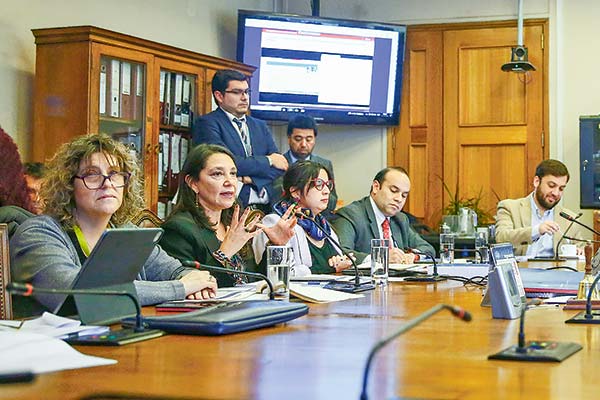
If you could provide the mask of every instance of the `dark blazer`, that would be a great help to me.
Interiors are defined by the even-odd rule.
[[[212,256],[212,252],[218,249],[221,243],[213,230],[200,227],[195,221],[190,213],[186,211],[173,213],[162,226],[164,233],[159,243],[162,248],[171,256],[180,260],[194,260],[202,264],[217,266],[223,266]],[[219,287],[230,287],[234,285],[235,281],[231,275],[225,273],[215,272],[210,273],[216,277]],[[248,259],[244,259],[248,270],[255,270],[254,266],[253,257],[248,257]],[[247,265],[249,261],[253,265]]]
[[[359,261],[362,261],[366,256],[370,254],[371,239],[379,238],[379,230],[375,215],[370,202],[370,195],[360,200],[355,201],[336,212],[338,218],[333,221],[333,225],[343,247],[349,251],[355,250],[355,255]],[[401,249],[411,248],[435,255],[435,251],[433,247],[416,233],[411,227],[407,216],[404,213],[400,212],[389,219],[393,238],[397,247]]]
[[[321,164],[327,168],[330,174],[330,179],[335,180],[334,176],[333,167],[331,161],[315,154],[311,154],[311,161]],[[331,191],[328,205],[326,211],[324,215],[328,219],[332,212],[335,210],[338,198],[335,185],[333,191]],[[279,177],[273,183],[275,199],[274,203],[280,200],[282,196],[283,186],[283,178]],[[293,162],[290,150],[289,150],[283,154],[288,161],[291,166]]]
[[[250,176],[258,193],[265,187],[270,200],[273,199],[273,180],[282,175],[284,171],[270,166],[266,156],[279,151],[265,122],[250,116],[246,116],[247,126],[249,131],[253,155],[247,158],[238,133],[223,110],[219,108],[210,113],[199,117],[195,120],[192,132],[194,146],[202,143],[217,144],[227,148],[234,154],[234,160],[240,176]],[[248,205],[250,186],[245,184],[238,198],[244,207]]]
[[[0,223],[4,223],[8,225],[8,230],[9,238],[11,238],[20,224],[22,224],[25,220],[35,216],[36,215],[20,207],[11,205],[9,205],[0,207]]]

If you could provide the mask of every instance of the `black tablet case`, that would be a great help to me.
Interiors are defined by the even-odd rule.
[[[133,282],[152,252],[162,233],[162,228],[120,228],[118,229],[106,229],[79,272],[70,289],[92,289],[127,291],[137,296]],[[106,325],[117,322],[127,316],[135,316],[137,310],[131,299],[125,296],[109,295],[73,295],[75,306],[64,294],[64,300],[53,312],[59,315],[69,316],[77,313],[83,324],[92,325]]]
[[[194,311],[162,316],[154,316],[144,317],[144,325],[149,328],[162,330],[169,333],[199,335],[223,335],[261,328],[289,321],[307,314],[308,308],[307,304],[268,300],[250,300],[246,301],[219,303],[214,306]],[[129,317],[122,321],[124,325],[131,326],[135,325],[135,318]]]

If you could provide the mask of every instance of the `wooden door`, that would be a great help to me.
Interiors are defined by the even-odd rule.
[[[459,197],[466,198],[482,195],[481,206],[493,216],[498,199],[522,197],[530,191],[535,168],[548,152],[544,147],[544,134],[547,118],[546,108],[545,65],[543,46],[544,23],[539,23],[524,27],[524,43],[529,49],[529,61],[538,69],[527,74],[501,72],[501,65],[510,60],[511,46],[516,45],[517,27],[491,27],[449,30],[444,32],[444,97],[443,107],[444,121],[444,180],[452,192],[458,190]]]
[[[430,226],[435,226],[441,217],[442,191],[441,179],[443,175],[442,160],[442,59],[442,32],[438,30],[434,31],[414,31],[409,28],[406,47],[400,126],[393,128],[388,136],[388,165],[405,167],[408,171],[411,179],[411,191],[404,209],[423,220]]]

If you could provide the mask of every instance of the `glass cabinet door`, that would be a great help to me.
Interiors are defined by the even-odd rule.
[[[99,117],[98,132],[107,134],[126,145],[139,160],[143,159],[143,151],[145,147],[145,127],[146,79],[147,73],[145,64],[113,57],[100,55],[99,98],[98,113]],[[143,169],[142,162],[139,166]]]
[[[165,218],[170,213],[174,204],[180,178],[180,172],[189,151],[192,147],[192,125],[198,109],[198,86],[202,82],[201,71],[181,70],[171,63],[167,65],[161,65],[159,74],[158,95],[159,99],[158,116],[159,124],[158,147],[157,174],[158,193],[157,212],[158,217]]]

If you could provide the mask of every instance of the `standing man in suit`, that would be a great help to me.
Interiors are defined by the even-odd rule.
[[[284,156],[280,154],[274,141],[272,135],[264,121],[248,116],[250,89],[245,75],[238,71],[232,70],[219,70],[212,79],[213,96],[219,107],[214,111],[196,119],[192,132],[194,145],[203,143],[218,144],[230,150],[234,156],[240,182],[238,186],[239,192],[238,197],[243,207],[252,206],[266,213],[271,212],[270,204],[274,198],[273,189],[273,181],[287,170],[288,162]]]
[[[555,247],[571,222],[559,216],[562,211],[574,216],[572,211],[562,208],[559,203],[570,177],[567,167],[561,161],[550,159],[543,161],[537,166],[533,180],[534,191],[524,198],[503,200],[498,203],[496,219],[496,242],[509,242],[513,244],[515,255],[525,255],[531,257],[555,257]],[[573,225],[569,232],[569,236],[581,237],[581,233],[577,225]]]
[[[290,166],[298,161],[312,161],[321,164],[328,170],[329,174],[330,180],[334,180],[333,166],[331,161],[313,153],[318,132],[317,125],[312,117],[305,115],[299,115],[290,119],[288,123],[287,131],[289,150],[283,154]],[[338,197],[334,186],[330,194],[327,209],[322,213],[328,220],[336,206]],[[279,178],[274,182],[275,194],[278,201],[282,196],[282,178]]]
[[[355,250],[354,254],[360,263],[370,253],[371,239],[380,238],[389,238],[393,242],[389,254],[390,263],[413,263],[416,255],[407,250],[416,249],[424,253],[435,255],[435,249],[417,234],[411,227],[407,216],[402,211],[410,190],[410,180],[406,171],[400,167],[388,167],[377,173],[372,183],[370,195],[360,200],[356,201],[337,211],[338,218],[333,222],[334,229],[340,240],[342,247],[350,251]]]

